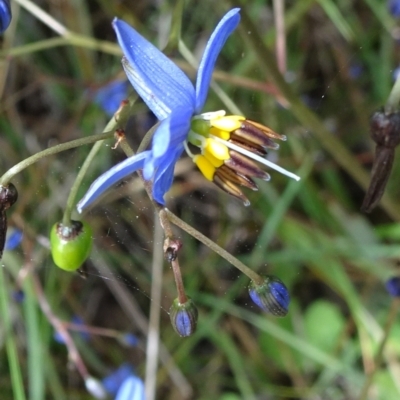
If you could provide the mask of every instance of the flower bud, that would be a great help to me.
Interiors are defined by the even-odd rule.
[[[179,299],[175,299],[170,309],[170,317],[172,325],[175,331],[182,337],[186,337],[190,336],[195,332],[197,323],[198,315],[198,311],[193,301],[189,297],[185,303],[179,303]]]
[[[260,285],[258,285],[252,280],[249,286],[249,294],[254,303],[264,311],[275,316],[285,316],[288,312],[288,308],[290,300],[288,290],[282,281],[274,276],[270,275],[265,277],[264,282]]]
[[[92,232],[90,227],[87,223],[78,221],[71,221],[71,226],[66,226],[61,223],[57,223],[53,225],[50,236],[51,252],[54,263],[60,268],[67,271],[75,271],[80,267],[90,254],[92,246]]]

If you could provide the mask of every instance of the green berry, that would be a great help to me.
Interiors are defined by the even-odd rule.
[[[74,271],[81,267],[81,266],[90,254],[92,246],[92,231],[89,225],[85,222],[75,221],[71,221],[71,226],[66,226],[61,223],[57,223],[53,225],[50,235],[51,251],[54,263],[60,268],[67,271]]]

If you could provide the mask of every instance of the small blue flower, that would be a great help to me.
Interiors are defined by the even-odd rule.
[[[391,14],[395,17],[400,17],[400,1],[398,0],[389,0],[388,5],[388,9],[390,13]]]
[[[4,250],[12,250],[16,248],[21,242],[23,237],[23,234],[21,230],[17,229],[10,229],[7,233],[6,241],[5,243]]]
[[[132,376],[135,376],[133,367],[129,363],[124,363],[116,370],[109,375],[105,377],[102,381],[104,388],[112,395],[117,395],[118,390],[126,379]]]
[[[25,294],[22,289],[17,289],[12,292],[12,296],[15,302],[20,303],[22,303],[23,302],[25,298]]]
[[[128,80],[115,80],[100,88],[97,92],[94,99],[95,103],[99,105],[106,113],[109,117],[113,116],[120,106],[122,101],[127,98],[128,86]]]
[[[0,0],[0,33],[2,33],[7,29],[10,24],[12,17],[10,2],[9,0]]]
[[[130,376],[124,381],[119,389],[115,400],[145,400],[145,390],[143,381],[138,377],[134,375]]]
[[[400,297],[400,277],[393,277],[389,279],[386,282],[385,286],[388,293],[393,297]]]
[[[246,157],[269,166],[297,180],[301,179],[262,157],[266,154],[265,147],[276,149],[279,147],[271,139],[286,139],[283,135],[279,135],[263,125],[247,120],[241,116],[226,116],[224,111],[212,113],[200,114],[206,100],[214,66],[217,58],[226,41],[240,21],[239,8],[231,10],[222,18],[209,39],[199,66],[195,88],[186,75],[168,58],[124,21],[114,18],[113,26],[124,55],[122,63],[128,78],[138,94],[161,122],[154,134],[151,148],[118,164],[99,177],[92,185],[76,208],[81,212],[98,198],[103,192],[123,178],[139,169],[143,169],[144,180],[151,182],[153,199],[161,204],[165,204],[164,195],[172,185],[175,164],[185,149],[206,178],[212,181],[229,193],[243,200],[246,205],[250,203],[235,184],[256,190],[257,188],[251,177],[269,180],[269,175]],[[188,143],[201,148],[201,155],[193,155],[188,147]]]

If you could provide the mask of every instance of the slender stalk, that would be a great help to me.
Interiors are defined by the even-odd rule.
[[[156,396],[157,371],[159,358],[160,324],[161,299],[162,287],[163,259],[162,248],[158,245],[162,240],[163,233],[160,223],[156,223],[154,233],[152,267],[151,302],[147,340],[146,353],[146,365],[145,384],[146,400],[154,400]],[[157,214],[155,211],[155,218],[157,218]]]
[[[95,143],[85,160],[70,190],[63,216],[63,226],[68,227],[71,223],[71,216],[75,206],[75,200],[80,186],[93,160],[100,149],[104,141],[103,140]]]
[[[57,33],[62,36],[66,35],[69,32],[68,29],[46,12],[33,2],[29,0],[14,0],[18,3],[34,16],[41,21],[51,29]]]
[[[171,261],[171,265],[173,270],[174,277],[178,295],[178,300],[180,304],[183,304],[187,302],[187,298],[184,287],[180,268],[178,258],[175,258],[177,259]]]
[[[274,16],[276,36],[276,53],[278,66],[279,70],[282,74],[286,74],[286,41],[285,22],[284,18],[285,0],[274,0],[273,2]]]
[[[165,212],[172,223],[179,227],[198,240],[208,247],[216,253],[225,259],[231,264],[238,269],[252,280],[257,284],[260,285],[264,282],[263,278],[225,250],[204,235],[199,232],[191,226],[186,223],[165,207]]]
[[[90,165],[93,160],[103,144],[104,140],[102,140],[95,143],[85,160],[79,172],[69,193],[66,206],[64,213],[63,220],[63,226],[69,226],[71,219],[71,215],[75,205],[75,201],[79,188]],[[104,132],[114,131],[121,119],[118,119],[113,116],[105,127]]]
[[[111,131],[100,134],[94,135],[87,137],[74,140],[66,143],[60,144],[44,150],[31,156],[24,160],[20,162],[8,170],[4,175],[0,177],[0,185],[5,186],[12,180],[12,178],[26,168],[35,163],[48,156],[52,155],[74,148],[84,145],[89,144],[112,137],[114,131]]]
[[[55,330],[58,332],[63,339],[68,350],[69,359],[70,359],[77,369],[82,377],[86,381],[90,377],[87,369],[77,349],[73,340],[68,331],[64,325],[53,313],[44,293],[43,289],[40,282],[38,278],[34,273],[32,276],[34,287],[39,304],[42,311]]]
[[[13,331],[13,327],[11,313],[11,308],[8,301],[8,293],[5,278],[5,273],[6,269],[0,266],[0,297],[1,317],[2,327],[4,331],[3,334],[3,340],[5,345],[10,372],[11,383],[13,394],[13,398],[16,400],[25,400],[26,398],[20,364],[21,360],[19,360],[15,333]]]

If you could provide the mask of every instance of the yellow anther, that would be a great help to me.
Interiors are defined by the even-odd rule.
[[[193,159],[194,162],[200,170],[204,176],[204,177],[210,181],[213,181],[214,176],[215,172],[216,169],[206,157],[202,155],[196,155]]]
[[[209,138],[205,140],[205,144],[203,148],[205,150],[212,154],[212,155],[218,159],[222,160],[226,160],[230,158],[229,150],[227,146],[214,140],[210,138]]]
[[[244,121],[246,117],[236,115],[232,115],[230,116],[225,116],[223,117],[210,120],[211,126],[213,126],[222,130],[230,132],[240,128],[242,121]]]
[[[223,165],[224,163],[224,161],[217,158],[206,149],[203,149],[203,153],[202,153],[213,166],[217,168]]]
[[[215,127],[211,127],[209,130],[209,133],[220,138],[224,140],[229,140],[231,135],[230,132],[225,131]]]

